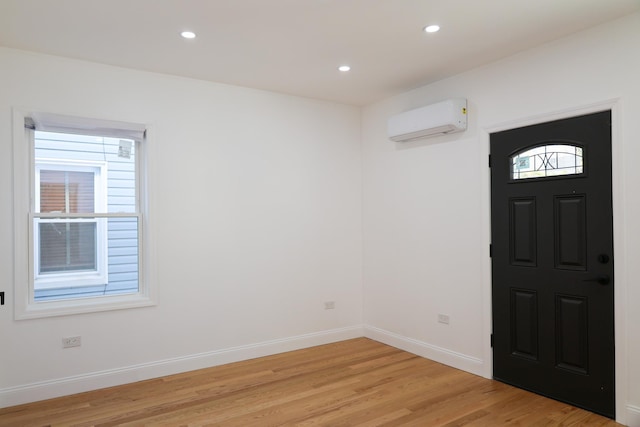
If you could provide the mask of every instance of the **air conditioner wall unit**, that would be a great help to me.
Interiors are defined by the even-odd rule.
[[[467,99],[456,98],[429,105],[402,113],[392,117],[388,121],[388,136],[392,141],[401,142],[405,142],[427,137],[432,136],[464,131],[467,127]]]

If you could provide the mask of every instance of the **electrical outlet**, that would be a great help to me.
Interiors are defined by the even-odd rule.
[[[328,301],[324,303],[325,310],[334,309],[335,309],[335,302],[333,301]]]
[[[438,314],[438,322],[443,324],[447,324],[448,325],[450,320],[449,315],[442,314]]]
[[[73,337],[66,337],[62,338],[62,347],[65,348],[77,347],[81,346],[81,336],[77,336]]]

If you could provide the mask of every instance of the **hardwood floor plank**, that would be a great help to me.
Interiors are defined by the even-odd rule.
[[[236,427],[303,426],[377,426],[492,426],[515,425],[538,426],[619,426],[613,420],[500,383],[469,374],[365,338],[355,339],[166,377],[8,408],[0,409],[0,425],[21,427],[38,426],[215,426]]]

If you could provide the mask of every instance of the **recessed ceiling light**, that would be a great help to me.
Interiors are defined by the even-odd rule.
[[[342,72],[347,72],[351,70],[351,67],[348,65],[342,65],[338,67],[338,70]]]
[[[186,39],[194,39],[196,36],[197,35],[193,32],[189,31],[184,31],[180,33],[181,36]]]
[[[434,33],[439,31],[440,30],[440,26],[436,25],[429,25],[424,28],[424,31],[428,33]]]

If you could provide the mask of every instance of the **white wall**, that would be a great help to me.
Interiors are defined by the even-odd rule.
[[[616,273],[616,322],[618,419],[640,427],[640,310],[640,287],[637,280],[640,275],[640,169],[638,165],[640,152],[640,13],[625,18],[404,94],[367,107],[363,111],[364,259],[364,318],[368,335],[481,375],[491,376],[490,324],[489,199],[488,134],[492,131],[575,114],[589,110],[589,106],[614,101],[614,205]],[[470,126],[465,133],[440,137],[409,144],[396,144],[387,140],[385,132],[386,121],[390,115],[452,97],[468,97]],[[450,326],[437,323],[437,313],[450,315]]]
[[[0,48],[0,289],[6,293],[6,304],[0,308],[0,407],[103,386],[362,335],[361,137],[359,108],[247,89],[166,76]],[[32,110],[149,124],[152,131],[150,156],[151,233],[154,244],[159,306],[34,320],[13,321],[12,107],[28,111]],[[82,335],[82,347],[62,350],[61,337]],[[336,309],[324,311],[324,301],[335,301]]]
[[[0,407],[13,404],[360,335],[363,317],[366,335],[482,375],[491,375],[490,306],[488,133],[493,130],[573,114],[591,105],[614,100],[614,197],[616,274],[618,417],[640,427],[640,304],[640,290],[634,278],[640,277],[640,212],[639,171],[640,139],[640,14],[634,15],[364,108],[362,114],[357,108],[258,91],[128,70],[0,48],[0,290],[7,292],[7,304],[0,308]],[[14,322],[12,310],[13,285],[11,107],[152,124],[154,146],[151,153],[152,232],[154,236],[160,303],[157,307]],[[384,132],[389,115],[457,95],[469,98],[470,128],[464,133],[404,145],[389,143]],[[62,350],[60,338],[82,334],[82,348]],[[438,312],[450,315],[450,326],[436,323]],[[324,311],[322,302],[336,300],[336,311]],[[364,278],[361,272],[364,240]]]

